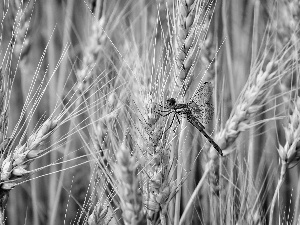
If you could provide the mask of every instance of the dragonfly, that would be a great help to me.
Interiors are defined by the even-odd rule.
[[[214,108],[211,102],[212,95],[213,89],[211,82],[205,82],[200,85],[197,89],[194,94],[187,103],[177,103],[176,98],[170,98],[166,100],[165,108],[168,111],[160,111],[168,113],[162,116],[167,116],[174,112],[174,116],[171,123],[171,126],[175,117],[177,118],[178,122],[180,122],[178,116],[181,115],[186,115],[188,123],[190,123],[201,132],[203,136],[207,139],[218,152],[222,157],[223,154],[221,149],[209,135],[205,132],[205,128],[203,124],[207,124],[212,119],[214,112]]]

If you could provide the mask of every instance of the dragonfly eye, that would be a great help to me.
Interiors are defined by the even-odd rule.
[[[169,107],[175,106],[176,102],[177,101],[173,98],[170,98],[166,100],[166,104],[168,108]]]

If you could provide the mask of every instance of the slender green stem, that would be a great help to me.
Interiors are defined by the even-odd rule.
[[[177,178],[177,185],[179,186],[181,181],[182,175],[182,166],[184,161],[182,153],[183,150],[184,152],[185,144],[184,146],[185,138],[185,134],[184,129],[186,126],[187,121],[186,120],[184,117],[182,120],[181,126],[181,130],[179,140],[179,145],[177,158],[178,158],[177,175],[176,180]],[[178,225],[179,223],[180,214],[181,198],[182,192],[182,188],[180,188],[176,195],[175,207],[174,224],[174,225]]]
[[[271,204],[270,215],[269,225],[272,225],[273,223],[273,217],[274,209],[276,201],[277,196],[277,194],[279,199],[279,191],[282,184],[284,180],[287,167],[287,166],[286,162],[281,161],[283,162],[281,167],[281,171],[279,180],[274,194],[273,197]]]
[[[183,223],[187,217],[189,209],[191,208],[202,186],[210,170],[213,163],[213,159],[211,159],[206,165],[206,167],[203,175],[197,186],[192,195],[189,201],[186,206],[184,211],[180,219],[180,220],[179,224],[183,224]]]

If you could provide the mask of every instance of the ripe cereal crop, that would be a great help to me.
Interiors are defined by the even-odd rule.
[[[0,6],[0,133],[0,225],[39,224],[137,225],[230,224],[300,224],[300,182],[299,178],[300,158],[300,77],[298,69],[300,4],[294,0],[285,1],[155,0],[51,0],[2,0]]]

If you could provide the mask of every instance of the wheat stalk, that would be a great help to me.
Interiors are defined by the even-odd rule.
[[[6,135],[8,123],[8,117],[9,97],[11,91],[10,88],[11,86],[9,85],[8,76],[2,70],[2,68],[0,68],[0,114],[0,143],[3,143],[5,138],[6,138]],[[4,153],[8,150],[4,148],[1,148],[2,154],[1,159],[1,163],[3,159],[2,157],[6,154]]]
[[[3,162],[4,158],[8,153],[11,140],[6,138],[6,134],[8,125],[8,114],[7,116],[8,108],[8,97],[10,94],[10,85],[8,85],[8,81],[7,76],[3,72],[1,67],[0,72],[0,141],[1,145],[0,148],[1,156],[0,161],[0,165],[3,165]],[[7,203],[9,191],[3,190],[2,189],[0,196],[0,224],[4,224],[4,211]]]

